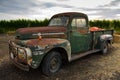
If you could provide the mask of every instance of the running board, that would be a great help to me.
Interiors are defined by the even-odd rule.
[[[84,53],[74,54],[71,56],[70,62],[74,60],[78,59],[82,57],[92,53],[99,52],[100,50],[101,49],[97,49],[95,50],[91,50]]]

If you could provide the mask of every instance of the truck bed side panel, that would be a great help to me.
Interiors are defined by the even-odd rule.
[[[113,30],[103,30],[99,31],[93,31],[91,32],[92,36],[92,49],[99,49],[100,47],[100,40],[99,40],[101,35],[106,34],[114,35],[113,34]]]

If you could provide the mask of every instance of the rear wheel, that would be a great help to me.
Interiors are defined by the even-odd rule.
[[[43,74],[47,75],[48,76],[52,75],[59,71],[60,67],[61,67],[62,61],[60,53],[59,53],[55,51],[52,51],[44,58],[42,66],[42,70]]]
[[[102,46],[101,52],[102,50],[102,54],[106,55],[108,52],[108,43],[105,41],[103,42],[101,48]]]

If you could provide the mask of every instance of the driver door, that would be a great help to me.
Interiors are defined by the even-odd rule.
[[[90,45],[91,41],[90,36],[88,32],[89,29],[88,28],[87,23],[85,18],[80,18],[82,17],[78,18],[73,18],[72,23],[71,21],[71,25],[70,40],[72,53],[75,53],[82,52],[86,51],[90,49]]]

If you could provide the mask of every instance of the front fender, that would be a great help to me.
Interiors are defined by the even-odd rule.
[[[66,51],[66,54],[68,58],[69,61],[71,57],[71,49],[70,42],[69,41],[64,39],[64,41],[62,38],[63,42],[58,42],[60,43],[57,42],[56,44],[46,45],[42,51],[38,52],[40,54],[33,54],[34,62],[33,64],[35,64],[31,67],[34,68],[38,68],[41,64],[41,63],[46,55],[52,50],[57,48],[61,48]],[[39,50],[39,49],[38,48],[38,50]],[[34,67],[34,65],[35,65],[35,66]]]
[[[69,61],[71,58],[71,46],[69,41],[68,40],[64,40],[66,41],[59,44],[51,45],[48,46],[48,47],[45,52],[46,53],[48,53],[52,50],[60,48],[59,49],[61,48],[61,49],[65,50],[66,54],[68,58]]]

